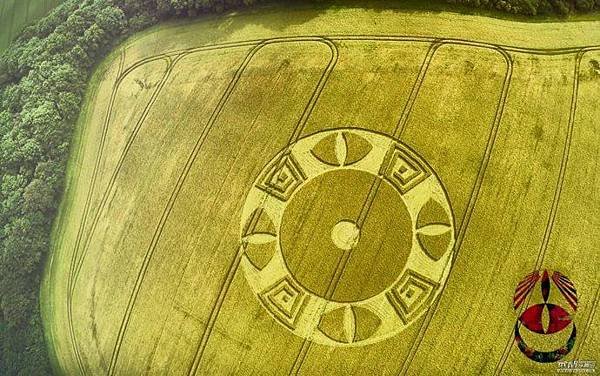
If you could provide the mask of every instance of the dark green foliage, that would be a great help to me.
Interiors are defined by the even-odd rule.
[[[39,288],[43,262],[49,250],[51,224],[58,207],[73,128],[92,67],[122,38],[166,18],[182,16],[194,16],[200,13],[213,12],[251,4],[256,0],[66,0],[50,14],[25,30],[0,57],[0,375],[42,375],[50,373],[39,309]],[[476,7],[491,8],[513,13],[531,15],[550,13],[567,14],[573,11],[588,11],[600,8],[600,0],[446,0]]]
[[[216,11],[249,3],[242,0],[67,0],[50,14],[36,24],[25,29],[21,35],[0,57],[0,375],[45,375],[51,372],[45,345],[39,309],[39,289],[43,263],[49,249],[51,225],[58,207],[73,128],[92,67],[123,37],[168,17],[194,15],[201,12]]]
[[[580,11],[590,11],[596,8],[600,8],[600,0],[576,0],[575,3],[575,8]]]
[[[515,14],[528,15],[539,15],[550,14],[567,15],[576,11],[590,11],[596,9],[600,9],[600,0],[446,0],[451,3],[458,3],[476,7],[494,9]]]

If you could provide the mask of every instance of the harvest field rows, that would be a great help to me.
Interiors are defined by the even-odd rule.
[[[353,10],[358,16],[351,32],[330,33],[310,25],[349,16],[342,11],[321,14],[290,31],[250,23],[258,15],[232,17],[229,25],[251,38],[219,41],[213,34],[198,42],[196,24],[176,25],[144,34],[120,47],[98,68],[87,97],[70,163],[67,189],[54,231],[53,251],[47,267],[42,295],[45,327],[57,371],[66,374],[373,374],[429,374],[452,373],[517,374],[555,371],[557,365],[531,362],[514,345],[513,293],[522,277],[537,269],[560,270],[578,287],[577,340],[567,359],[593,359],[600,351],[598,303],[600,296],[600,192],[595,188],[600,181],[600,109],[596,98],[600,88],[600,46],[575,39],[572,45],[548,45],[548,38],[523,25],[532,41],[525,47],[474,39],[473,17],[442,14],[449,24],[456,23],[466,37],[418,34],[411,28],[420,15],[380,14],[383,24],[396,16],[408,26],[366,34],[369,11]],[[563,346],[569,333],[561,332],[547,338],[526,337],[532,346],[548,350]],[[418,248],[428,259],[415,259],[410,252]],[[141,48],[157,51],[142,57]],[[538,37],[543,48],[530,47]],[[520,24],[503,21],[507,29]]]

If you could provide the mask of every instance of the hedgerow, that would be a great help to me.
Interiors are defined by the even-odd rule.
[[[511,13],[525,15],[533,15],[552,14],[567,15],[576,11],[581,12],[591,11],[595,9],[600,9],[600,0],[446,0],[450,3],[457,3],[482,8],[489,8]]]
[[[39,290],[43,264],[50,246],[51,225],[57,211],[62,192],[71,138],[88,80],[94,65],[103,58],[114,45],[127,36],[167,18],[180,17],[192,17],[202,13],[223,11],[230,8],[247,6],[258,0],[67,0],[34,25],[27,28],[0,57],[0,375],[42,375],[51,373],[44,339],[39,306]],[[565,14],[576,10],[587,11],[600,8],[600,0],[447,0],[453,2],[523,14],[556,13]]]
[[[233,0],[176,1],[162,0],[66,0],[46,17],[24,31],[0,58],[0,375],[42,375],[51,373],[41,323],[39,303],[39,291],[43,262],[49,249],[51,226],[60,201],[73,129],[92,68],[118,41],[130,34],[168,17],[187,16],[247,5],[249,1]]]

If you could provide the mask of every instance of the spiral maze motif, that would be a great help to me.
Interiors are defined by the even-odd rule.
[[[300,337],[329,346],[358,346],[380,341],[397,334],[421,316],[439,293],[450,271],[455,238],[454,219],[446,192],[440,180],[431,167],[410,148],[386,135],[355,128],[326,130],[302,138],[278,154],[263,170],[248,193],[242,215],[241,226],[242,267],[248,282],[260,303],[276,321]],[[302,261],[322,255],[335,255],[336,271],[321,290],[315,281],[314,268],[299,274],[299,262],[295,261],[300,252]],[[380,282],[366,287],[347,276],[372,271],[374,262],[381,272],[371,275]],[[370,188],[362,192],[361,181],[373,182]],[[315,265],[327,264],[327,260],[316,259]],[[313,226],[324,225],[329,228],[316,231]],[[314,200],[323,200],[322,206],[314,206]],[[386,204],[372,204],[379,199]],[[316,237],[319,247],[312,245]],[[377,221],[369,219],[379,214]],[[313,225],[296,224],[303,221]]]

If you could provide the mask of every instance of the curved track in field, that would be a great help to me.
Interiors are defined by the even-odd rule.
[[[596,290],[590,314],[583,330],[583,333],[579,342],[577,349],[575,353],[574,359],[581,359],[580,355],[585,343],[586,343],[587,337],[589,333],[590,327],[594,319],[597,312],[598,305],[600,301],[600,283]]]
[[[536,262],[536,269],[542,265],[556,214],[567,166],[575,113],[580,61],[587,51],[600,50],[600,46],[577,47],[554,49],[530,49],[513,46],[486,43],[462,39],[388,35],[335,35],[327,37],[315,35],[300,36],[252,40],[203,46],[162,53],[141,59],[124,69],[122,55],[116,80],[113,86],[103,126],[101,140],[92,173],[81,220],[70,262],[67,286],[67,304],[68,324],[72,347],[80,372],[88,374],[79,350],[73,320],[73,297],[88,250],[90,241],[102,216],[112,189],[130,148],[134,142],[149,112],[177,63],[185,56],[195,52],[218,50],[239,47],[249,47],[250,51],[242,62],[217,105],[189,157],[164,209],[137,275],[135,286],[130,296],[112,353],[108,374],[114,375],[119,356],[120,349],[138,293],[167,219],[197,155],[209,130],[216,120],[252,57],[263,47],[270,44],[309,41],[326,44],[332,50],[332,56],[300,118],[288,145],[298,139],[337,61],[337,51],[336,42],[348,40],[364,41],[413,42],[430,43],[430,48],[422,64],[407,102],[402,110],[402,114],[392,137],[400,138],[428,69],[437,49],[443,45],[457,45],[488,49],[498,52],[506,62],[506,71],[491,130],[486,147],[464,216],[461,221],[457,234],[456,249],[452,264],[457,258],[473,211],[476,203],[502,118],[513,69],[511,52],[539,55],[555,55],[576,54],[572,103],[568,130],[553,202],[546,229]],[[105,190],[101,194],[96,182],[104,152],[106,137],[112,118],[113,106],[121,83],[128,74],[144,64],[163,59],[167,65],[165,72],[129,136]],[[241,260],[241,254],[236,254],[223,281],[204,333],[199,340],[193,361],[189,368],[190,376],[195,373],[201,361],[203,352],[228,290]],[[408,370],[439,304],[444,288],[429,310],[409,353],[398,373],[405,374]],[[290,374],[298,374],[311,343],[305,340],[290,370]],[[501,371],[512,346],[512,333],[496,369],[497,373]],[[91,213],[92,199],[99,194],[101,198],[97,211]],[[594,313],[598,302],[598,292],[594,304]],[[366,202],[367,213],[370,205]]]
[[[328,67],[323,73],[310,104],[305,108],[305,113],[309,113],[312,109],[317,98],[325,84],[326,80],[337,61],[337,52],[334,45],[325,39],[303,38],[289,40],[272,40],[266,41],[252,48],[237,71],[218,104],[209,121],[207,126],[197,140],[194,149],[190,155],[165,208],[153,236],[152,241],[144,256],[144,261],[137,278],[135,287],[129,300],[126,312],[123,318],[112,356],[108,375],[114,375],[120,349],[130,316],[149,264],[162,233],[163,228],[170,214],[174,204],[201,147],[208,133],[212,127],[245,70],[256,53],[265,46],[276,43],[288,43],[312,41],[325,44],[331,48],[332,56]],[[198,354],[210,335],[216,316],[212,315],[201,341],[197,353]],[[291,142],[297,139],[308,117],[303,115],[290,141]],[[227,291],[235,272],[227,274],[221,291]],[[237,270],[241,257],[236,257],[230,270]],[[216,302],[219,307],[223,300],[221,299]],[[224,298],[225,293],[221,294]]]
[[[495,50],[504,58],[506,65],[506,69],[501,91],[497,103],[496,110],[484,155],[478,171],[477,178],[470,196],[466,211],[459,225],[455,245],[455,252],[451,262],[453,263],[459,255],[474,208],[478,198],[479,194],[496,139],[504,111],[513,72],[513,59],[505,50],[499,48]],[[417,352],[434,315],[441,301],[441,297],[449,280],[450,275],[443,285],[440,294],[436,300],[427,311],[425,319],[421,325],[419,332],[410,349],[407,357],[404,361],[398,374],[406,374]]]
[[[559,173],[556,184],[554,195],[543,238],[537,256],[534,270],[540,269],[543,264],[554,225],[563,187],[567,169],[576,114],[581,62],[586,52],[599,49],[595,47],[593,48],[585,48],[578,50],[575,59],[573,77],[573,84],[571,102],[568,124]],[[512,332],[507,341],[504,351],[495,368],[494,375],[500,375],[505,364],[513,348],[514,340],[514,336]],[[518,316],[528,305],[532,295],[528,296],[526,303],[522,306]],[[587,338],[588,325],[584,330],[584,334]],[[596,298],[593,311],[595,311]],[[580,350],[583,343],[579,347]]]
[[[199,342],[198,342],[192,362],[188,370],[188,375],[194,375],[199,367],[205,349],[228,291],[238,270],[243,254],[240,249],[236,254],[232,262],[222,283],[218,297],[211,311],[207,325]],[[286,148],[298,140],[307,122],[330,75],[337,63],[339,54],[337,47],[330,39],[323,39],[319,41],[326,44],[330,48],[331,56],[329,63],[323,72],[312,95],[303,112],[286,146]],[[262,43],[255,48],[259,49],[266,44]]]

